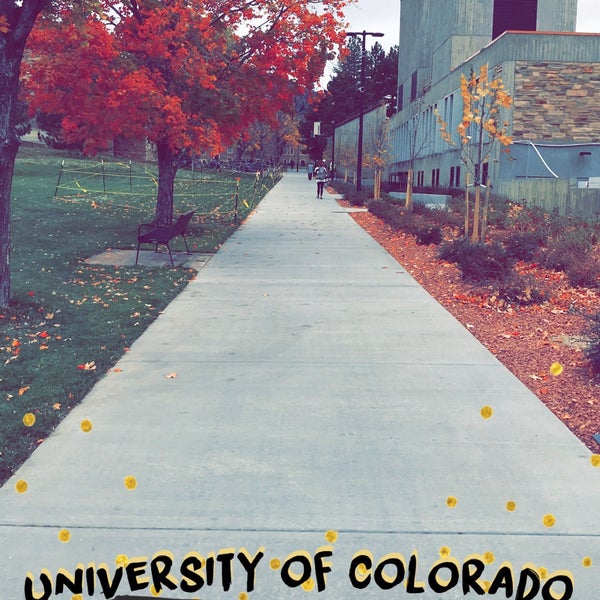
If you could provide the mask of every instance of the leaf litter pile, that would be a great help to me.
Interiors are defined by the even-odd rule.
[[[519,262],[516,266],[517,273],[543,283],[550,291],[548,299],[542,303],[523,306],[500,299],[492,290],[470,284],[464,281],[456,264],[439,259],[436,245],[419,245],[414,235],[393,228],[369,212],[351,212],[351,216],[408,271],[415,280],[463,325],[554,413],[591,451],[596,452],[600,449],[592,436],[600,431],[600,377],[594,376],[584,352],[590,324],[589,316],[600,313],[600,294],[598,289],[571,286],[564,273],[543,268],[538,265]],[[600,252],[597,245],[593,251],[600,260]],[[344,200],[339,203],[349,206]]]

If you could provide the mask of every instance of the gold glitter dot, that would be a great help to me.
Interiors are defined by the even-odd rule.
[[[444,546],[440,548],[439,553],[441,558],[445,558],[449,556],[450,556],[451,551],[450,547],[446,546]]]
[[[69,530],[65,529],[61,529],[58,534],[58,536],[59,540],[63,543],[67,543],[70,541],[71,537]]]
[[[81,594],[77,594],[72,596],[71,600],[83,600],[83,596]]]
[[[544,526],[549,527],[547,528],[553,527],[556,521],[556,519],[554,515],[550,514],[546,514],[543,518],[543,522]]]
[[[238,600],[248,600],[248,594],[245,592],[241,592],[238,596]]]
[[[274,559],[271,559],[269,565],[272,570],[279,570],[281,566],[281,562],[280,559],[276,558],[272,558]]]
[[[510,512],[512,512],[516,510],[516,502],[511,500],[506,503],[506,510]]]
[[[593,467],[600,467],[600,456],[599,454],[595,454],[590,457],[590,461]]]
[[[311,591],[314,589],[315,583],[314,585],[314,581],[311,577],[302,584],[302,588],[306,591]]]
[[[36,416],[32,413],[26,413],[23,417],[23,424],[28,427],[30,427],[34,425],[36,421]]]
[[[28,488],[28,483],[24,480],[20,480],[15,484],[15,488],[18,493],[22,494],[26,492]]]
[[[550,367],[550,373],[554,376],[559,376],[563,371],[563,367],[560,363],[556,362],[554,362]]]
[[[327,542],[332,543],[332,544],[336,542],[338,538],[338,534],[336,531],[330,530],[326,532],[324,537]]]
[[[582,560],[582,565],[587,568],[592,566],[592,564],[593,562],[591,557],[584,557]]]
[[[129,561],[128,556],[124,554],[118,554],[115,559],[115,563],[117,567],[124,567],[124,568],[128,565]]]
[[[483,419],[488,419],[492,416],[493,412],[493,409],[489,406],[486,406],[482,407],[480,413]]]
[[[453,496],[448,496],[446,500],[446,503],[448,507],[453,508],[457,505],[457,498]]]
[[[492,564],[495,560],[495,556],[493,552],[489,551],[487,552],[485,552],[483,556],[486,564]]]
[[[125,487],[129,490],[135,490],[137,486],[137,481],[135,477],[130,475],[126,477],[125,476],[124,483]]]
[[[93,426],[92,425],[91,421],[87,419],[83,419],[85,420],[82,420],[80,426],[82,431],[87,433],[91,431]]]

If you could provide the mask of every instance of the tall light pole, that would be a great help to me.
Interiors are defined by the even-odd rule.
[[[356,191],[360,192],[362,188],[362,166],[363,144],[363,127],[364,107],[365,77],[366,40],[366,36],[379,37],[383,37],[384,33],[374,32],[368,32],[363,30],[362,32],[346,32],[346,37],[362,37],[361,54],[360,85],[359,92],[359,122],[358,141],[357,158],[356,181]]]

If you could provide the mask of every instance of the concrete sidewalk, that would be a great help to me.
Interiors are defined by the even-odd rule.
[[[0,600],[21,600],[28,571],[38,598],[55,598],[58,570],[87,569],[82,597],[153,597],[152,575],[164,598],[245,599],[303,598],[312,582],[319,599],[406,598],[423,588],[420,598],[464,598],[493,581],[499,598],[568,598],[597,600],[600,593],[600,470],[591,465],[589,452],[529,391],[409,276],[332,198],[315,199],[315,184],[302,175],[287,174],[247,221],[200,271],[198,276],[62,424],[0,491]],[[543,572],[539,592],[519,593],[518,582],[538,582],[525,565]],[[43,568],[48,570],[53,592],[43,596]],[[104,563],[115,590],[102,589]],[[311,580],[298,588],[294,581],[310,569]],[[29,483],[26,494],[14,491],[18,479]],[[493,408],[491,419],[480,416],[484,405]],[[57,597],[79,599],[76,588]],[[135,477],[135,490],[124,486],[126,476]],[[209,558],[201,569],[192,552]],[[556,517],[552,528],[542,523],[546,514]],[[172,560],[171,577],[158,575]],[[69,542],[58,540],[61,529],[70,532]],[[80,428],[86,418],[94,427],[87,433]],[[566,570],[573,576],[574,592],[563,574]]]

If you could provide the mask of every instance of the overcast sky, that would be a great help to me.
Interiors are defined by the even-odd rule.
[[[386,48],[399,44],[399,26],[400,0],[358,0],[357,4],[345,10],[350,30],[382,32],[386,34],[384,38],[376,40]],[[577,31],[586,32],[600,32],[600,0],[578,0]],[[371,38],[366,38],[369,48],[375,40]]]

